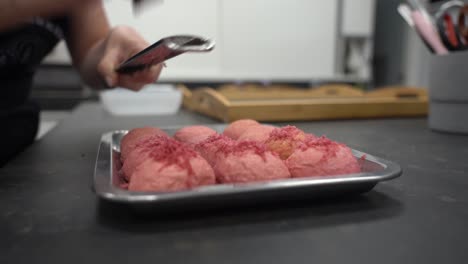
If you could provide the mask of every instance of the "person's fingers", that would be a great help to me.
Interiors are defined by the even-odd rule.
[[[162,67],[162,66],[158,64],[151,67],[151,68],[136,72],[131,75],[131,78],[138,82],[142,82],[151,83],[156,81],[159,77]]]
[[[130,79],[136,82],[150,83],[154,82],[155,79],[151,73],[149,69],[147,70],[143,70],[136,72],[132,74],[124,74],[120,75],[121,78],[125,78]]]
[[[104,80],[109,87],[113,87],[117,84],[118,80],[118,75],[115,71],[116,67],[119,63],[120,60],[119,49],[110,47],[111,48],[106,48],[103,57],[97,66],[97,70]]]
[[[120,87],[126,88],[134,91],[138,91],[142,89],[147,83],[143,82],[136,82],[132,80],[124,78],[120,78],[118,85]]]
[[[119,74],[119,80],[117,85],[120,87],[129,88],[127,89],[135,90],[139,90],[145,85],[149,83],[153,83],[153,81],[149,80],[145,80],[141,78],[139,79],[133,77],[133,76],[125,74],[121,74],[120,76]]]
[[[155,65],[150,68],[150,73],[153,79],[153,83],[154,82],[158,80],[161,73],[162,69],[163,68],[165,64],[164,63],[160,63],[160,64]]]
[[[135,73],[131,74],[119,74],[118,86],[128,88],[133,90],[135,90],[130,87],[135,87],[141,88],[139,84],[145,84],[154,83],[158,78],[160,74],[162,67],[162,65],[154,65],[154,66],[146,70],[139,71]]]
[[[115,70],[118,66],[121,63],[138,52],[144,49],[149,45],[147,41],[133,29],[129,27],[122,26],[114,29],[109,36],[107,40],[105,50],[102,58],[96,68],[109,87],[113,87],[118,86],[128,88],[134,90],[140,90],[145,84],[155,82],[159,77],[163,65],[155,65],[148,69],[131,74],[118,74]]]
[[[149,46],[149,43],[137,32],[133,28],[126,26],[118,26],[113,31],[113,35],[109,44],[111,46],[115,45],[119,47],[121,51],[125,53],[121,55],[124,56],[126,60],[129,57],[134,55]]]
[[[136,53],[147,47],[148,43],[132,28],[124,26],[120,26],[112,30],[106,41],[103,57],[97,66],[97,70],[110,88],[117,85],[119,81],[118,75],[115,71],[118,65]]]

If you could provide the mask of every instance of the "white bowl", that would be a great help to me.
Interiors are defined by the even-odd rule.
[[[105,109],[113,115],[155,115],[174,114],[179,110],[182,100],[182,92],[173,85],[151,84],[146,86],[138,92],[136,92],[122,88],[117,88],[100,92],[99,97]]]

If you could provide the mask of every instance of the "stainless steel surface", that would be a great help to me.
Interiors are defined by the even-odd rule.
[[[131,73],[165,61],[186,52],[208,52],[214,49],[215,43],[211,40],[196,36],[184,35],[177,35],[164,38],[160,40],[133,56],[129,59],[121,64],[117,70],[117,72],[124,73]]]
[[[353,154],[358,158],[365,157],[360,160],[362,173],[334,176],[289,179],[245,184],[223,184],[200,187],[185,191],[165,193],[151,193],[133,192],[117,187],[117,172],[119,164],[120,139],[128,132],[124,130],[110,132],[102,135],[95,167],[94,180],[94,191],[100,198],[111,201],[140,206],[171,206],[178,205],[203,207],[208,204],[212,207],[224,207],[231,203],[242,201],[250,203],[255,203],[296,197],[300,198],[336,195],[342,195],[352,193],[361,193],[371,190],[378,182],[392,179],[400,176],[402,172],[400,166],[395,163],[353,149]],[[178,128],[166,128],[165,131],[171,136]],[[218,131],[222,131],[224,125],[210,126]]]

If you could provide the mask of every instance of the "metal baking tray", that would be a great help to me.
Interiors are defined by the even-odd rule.
[[[134,192],[123,189],[118,186],[120,180],[117,172],[120,168],[120,140],[127,133],[126,129],[102,134],[95,167],[93,188],[98,197],[104,200],[136,206],[142,208],[181,208],[185,209],[190,208],[208,208],[225,207],[230,205],[255,204],[289,200],[330,196],[339,196],[363,193],[371,190],[377,183],[395,178],[401,175],[402,171],[399,165],[393,162],[379,158],[353,149],[353,153],[359,160],[362,173],[334,176],[299,178],[242,184],[221,184],[199,187],[184,191],[174,192]],[[174,134],[180,127],[163,128],[170,135]],[[209,126],[221,133],[225,125]]]

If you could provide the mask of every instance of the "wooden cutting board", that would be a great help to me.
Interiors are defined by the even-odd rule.
[[[426,116],[428,109],[428,97],[425,89],[413,87],[401,87],[397,86],[381,88],[366,93],[352,86],[346,85],[328,85],[315,88],[300,88],[289,86],[265,86],[248,85],[240,86],[226,85],[215,89],[208,87],[199,88],[192,91],[183,86],[179,87],[184,93],[183,104],[186,108],[226,122],[230,122],[241,119],[248,118],[260,121],[292,121],[315,120],[375,118]]]

